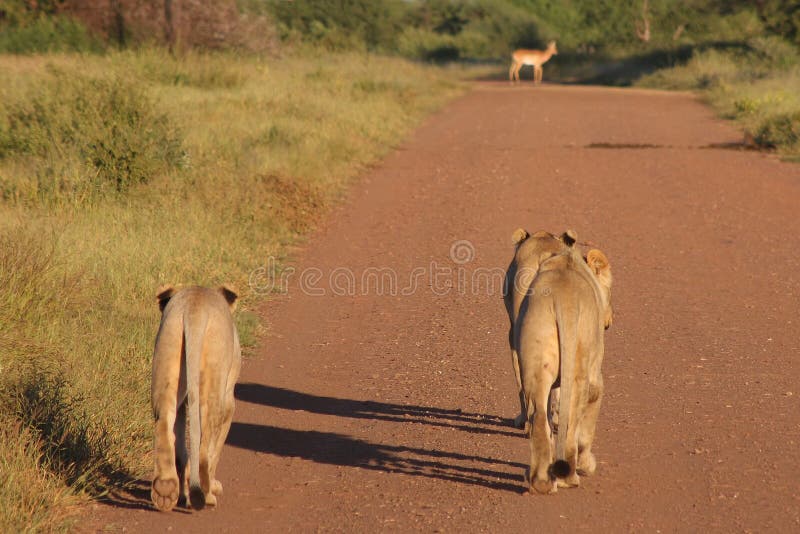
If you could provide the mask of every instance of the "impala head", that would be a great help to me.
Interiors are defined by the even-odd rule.
[[[549,42],[547,47],[548,51],[551,51],[553,55],[557,55],[558,53],[555,40],[553,40]]]

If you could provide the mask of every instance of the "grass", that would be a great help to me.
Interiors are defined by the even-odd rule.
[[[0,498],[4,504],[0,509],[0,524],[6,532],[31,532],[63,530],[72,525],[72,518],[79,500],[71,489],[64,485],[62,481],[48,469],[44,469],[45,462],[40,450],[39,439],[35,432],[7,416],[1,416],[0,423],[0,473],[4,483],[0,486]]]
[[[191,52],[177,59],[160,50],[146,49],[97,55],[57,54],[21,56],[0,55],[0,174],[0,399],[1,531],[47,531],[68,529],[76,504],[150,474],[152,427],[149,403],[150,360],[159,315],[154,291],[162,283],[213,285],[228,281],[238,286],[244,300],[236,317],[247,353],[265,327],[253,311],[264,296],[248,288],[249,275],[272,258],[286,258],[288,247],[302,238],[356,175],[392,148],[426,115],[463,89],[443,70],[365,54],[299,55],[278,59]]]
[[[27,87],[25,99],[10,97],[4,127],[0,128],[0,156],[22,156],[27,158],[31,168],[26,175],[5,180],[4,195],[11,197],[28,197],[32,200],[55,200],[62,196],[80,197],[112,191],[123,193],[136,184],[145,183],[161,172],[182,166],[184,155],[178,133],[171,127],[167,113],[152,111],[154,103],[134,81],[117,76],[81,77],[51,65],[48,75],[39,87]]]
[[[725,118],[733,119],[745,130],[747,138],[760,147],[775,150],[784,157],[791,160],[800,160],[800,50],[776,37],[753,39],[744,46],[722,50],[709,49],[696,52],[685,64],[658,71],[640,79],[636,85],[650,87],[696,91]]]

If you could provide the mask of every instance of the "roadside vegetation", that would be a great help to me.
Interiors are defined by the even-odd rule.
[[[800,54],[795,46],[778,37],[759,37],[750,41],[744,46],[725,50],[709,49],[696,51],[685,64],[657,71],[638,80],[636,85],[648,87],[696,91],[724,117],[735,120],[745,130],[745,143],[766,149],[773,149],[788,159],[800,162]]]
[[[195,2],[179,17],[167,17],[164,5],[156,0],[105,1],[97,0],[0,0],[0,389],[0,531],[56,531],[69,529],[80,504],[146,478],[151,467],[150,359],[158,315],[154,291],[162,283],[237,284],[244,298],[236,317],[244,344],[251,349],[264,329],[255,312],[263,297],[250,289],[250,274],[273,257],[280,264],[353,178],[397,144],[421,119],[463,90],[454,73],[506,78],[509,51],[519,47],[539,47],[557,38],[560,54],[546,67],[546,79],[696,90],[725,116],[740,121],[754,143],[796,158],[800,148],[800,62],[798,55],[800,9],[777,1],[678,0],[652,3],[646,11],[640,2],[520,0],[377,2],[369,0],[220,0],[214,3]]]

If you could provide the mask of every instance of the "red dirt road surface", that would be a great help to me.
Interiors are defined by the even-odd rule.
[[[800,166],[779,162],[774,156],[730,149],[742,135],[689,96],[646,91],[484,83],[431,118],[379,166],[367,173],[300,251],[286,296],[266,302],[265,313],[270,332],[256,357],[246,362],[237,391],[237,410],[218,473],[225,490],[216,510],[155,512],[135,498],[114,506],[94,506],[85,524],[132,531],[261,532],[344,531],[502,532],[571,530],[671,532],[800,531],[800,254]],[[518,409],[499,276],[514,252],[509,237],[516,227],[557,232],[570,228],[608,253],[614,275],[614,326],[606,332],[605,393],[595,444],[599,470],[579,487],[544,496],[527,493],[522,476],[530,454],[527,439],[510,425]]]

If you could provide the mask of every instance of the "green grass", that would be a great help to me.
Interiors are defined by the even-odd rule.
[[[236,317],[247,352],[251,352],[264,328],[253,311],[263,297],[248,287],[249,274],[273,257],[286,258],[288,247],[302,238],[353,178],[397,144],[423,117],[463,89],[443,70],[365,54],[303,55],[270,60],[226,54],[189,53],[177,60],[161,50],[148,49],[97,55],[0,56],[0,121],[0,354],[0,463],[4,477],[0,531],[68,529],[75,504],[150,474],[152,436],[149,391],[151,352],[159,316],[154,293],[161,283],[211,285],[229,281],[239,287],[243,300]]]
[[[696,52],[686,64],[658,71],[639,80],[638,86],[696,91],[724,117],[735,120],[745,131],[749,139],[762,148],[777,150],[785,158],[795,160],[800,158],[800,53],[797,48],[777,38],[772,37],[752,40],[745,46],[723,50],[710,49]]]

